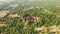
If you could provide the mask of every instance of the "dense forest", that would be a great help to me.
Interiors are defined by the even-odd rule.
[[[1,5],[0,6],[0,11],[5,11],[9,10],[10,12],[6,15],[4,17],[0,17],[0,24],[3,24],[5,25],[3,26],[0,25],[0,33],[3,34],[45,34],[45,31],[46,33],[47,34],[55,34],[56,32],[50,32],[50,30],[49,30],[51,26],[55,26],[53,25],[57,26],[60,26],[60,3],[58,2],[33,2],[32,3],[30,2],[25,1],[27,2],[21,2],[23,3],[19,2],[21,3],[15,1],[15,2],[4,3]],[[41,28],[44,29],[42,32]],[[46,27],[46,31],[45,30]],[[56,31],[58,32],[60,31]],[[58,33],[58,34],[59,34],[60,33]],[[59,28],[60,28],[60,27],[59,27]]]

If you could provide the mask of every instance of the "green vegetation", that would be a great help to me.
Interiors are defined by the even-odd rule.
[[[18,17],[13,17],[15,18],[9,17],[8,18],[9,15],[4,17],[0,19],[3,23],[3,24],[7,25],[5,27],[1,27],[0,32],[2,32],[4,34],[37,34],[42,31],[36,31],[35,28],[39,28],[43,26],[48,27],[53,26],[51,25],[56,25],[56,26],[60,25],[60,4],[56,3],[58,4],[54,4],[53,2],[53,5],[49,3],[50,4],[45,4],[41,3],[43,4],[38,5],[40,4],[36,4],[32,5],[34,4],[30,5],[25,5],[23,6],[19,4],[19,6],[14,8],[8,7],[9,6],[5,7],[4,11],[5,10],[9,10],[12,11],[8,14],[16,14],[20,16]],[[49,34],[49,30],[48,32],[49,29],[47,27],[47,32],[48,30],[47,34]],[[23,17],[29,17],[27,18],[25,19],[27,20],[24,20],[25,18]],[[33,9],[29,9],[31,7],[33,7]],[[37,18],[33,18],[36,17],[37,17]],[[0,10],[2,10],[1,8]],[[38,18],[38,20],[36,19]],[[37,7],[38,7],[38,8],[37,9]],[[27,9],[28,8],[28,11]],[[25,9],[27,10],[24,10]],[[31,20],[31,18],[32,18],[32,19]],[[3,19],[4,19],[4,20],[3,21]],[[36,21],[35,22],[35,20],[36,20]]]

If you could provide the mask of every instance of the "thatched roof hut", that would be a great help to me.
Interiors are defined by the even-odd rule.
[[[41,28],[36,28],[37,31],[41,31],[42,34],[47,34],[47,32],[46,27],[42,26]]]
[[[36,30],[39,30],[43,32],[47,32],[46,27],[42,26],[41,28],[36,28]]]
[[[2,11],[4,10],[0,11],[0,18],[3,17],[4,17],[9,13],[11,12],[8,10]]]
[[[60,31],[60,24],[58,27],[58,31]]]
[[[19,15],[17,14],[11,14],[7,17],[13,17],[11,18],[19,17]]]
[[[5,26],[5,24],[0,24],[0,28],[1,27]]]
[[[50,27],[50,32],[57,32],[57,27],[58,26],[54,25]]]

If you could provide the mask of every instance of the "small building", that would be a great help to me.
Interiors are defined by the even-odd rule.
[[[0,24],[0,28],[1,27],[5,26],[5,24]]]
[[[38,33],[47,34],[47,32],[46,27],[42,26],[41,28],[36,28],[37,31],[41,31]]]
[[[8,10],[4,10],[6,11],[0,11],[0,18],[3,17],[4,17],[9,13],[11,12]]]
[[[59,34],[60,34],[60,24],[58,27],[58,31],[57,29],[58,33]]]
[[[18,6],[18,4],[13,4],[9,6],[12,7],[14,8]]]
[[[50,34],[57,34],[57,27],[58,26],[54,25],[50,27]]]
[[[7,26],[3,23],[5,22],[0,22],[0,27]]]
[[[22,10],[25,11],[29,10],[34,9],[34,6],[29,6],[31,7],[25,8]]]
[[[42,34],[47,34],[47,30],[46,27],[42,26],[41,29]]]
[[[7,17],[13,17],[11,18],[19,17],[19,15],[17,14],[11,14]]]
[[[3,27],[7,26],[6,25],[2,23],[4,22],[0,22],[0,34],[4,34],[2,33]]]

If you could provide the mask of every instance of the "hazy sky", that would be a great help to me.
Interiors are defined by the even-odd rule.
[[[0,0],[0,1],[4,1],[5,0]]]
[[[0,0],[0,2],[5,1],[13,1],[11,0]]]
[[[40,1],[60,1],[60,0],[39,0]],[[14,1],[12,0],[0,0],[0,2],[3,1]],[[37,1],[37,0],[33,0],[33,1]]]

